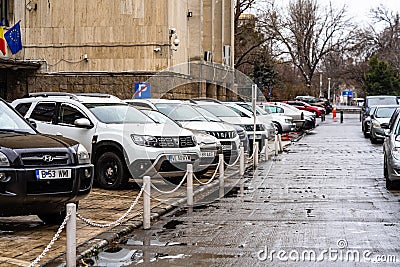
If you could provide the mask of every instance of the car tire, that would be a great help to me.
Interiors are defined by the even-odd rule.
[[[363,132],[365,138],[369,138],[370,136],[370,134],[366,132]]]
[[[66,216],[66,210],[55,213],[45,214],[40,214],[36,215],[46,224],[51,225],[61,225],[64,220]]]
[[[383,169],[384,174],[384,178],[388,179],[388,173],[387,162],[387,158],[385,153],[384,155],[384,171]]]
[[[277,130],[278,135],[279,134],[282,134],[283,133],[282,128],[280,124],[276,122],[273,122]]]
[[[386,180],[386,188],[387,190],[391,190],[395,189],[395,182],[390,180],[388,176],[385,180]]]
[[[101,188],[110,190],[119,189],[124,187],[128,184],[129,178],[126,169],[125,164],[121,156],[114,152],[105,152],[97,158],[96,167],[96,175],[95,177],[96,181]]]

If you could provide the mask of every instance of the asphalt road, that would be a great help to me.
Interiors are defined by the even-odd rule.
[[[163,266],[400,266],[400,229],[399,225],[400,191],[386,191],[382,168],[383,157],[381,144],[372,144],[362,134],[358,114],[345,114],[343,123],[330,117],[312,132],[291,146],[274,160],[263,163],[245,178],[242,189],[238,186],[224,198],[209,204],[194,207],[193,209],[183,208],[164,216],[152,226],[151,230],[137,230],[132,234],[91,259],[94,266],[131,266],[142,265]]]

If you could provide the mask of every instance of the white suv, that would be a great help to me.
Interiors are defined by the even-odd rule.
[[[143,113],[114,96],[102,94],[37,93],[36,93],[32,93],[25,98],[14,100],[12,104],[24,117],[35,121],[39,132],[60,135],[79,141],[87,148],[95,167],[95,181],[104,189],[115,189],[123,187],[127,184],[129,177],[140,178],[145,175],[181,178],[185,172],[188,164],[193,164],[195,169],[198,165],[200,149],[192,132],[177,126],[161,124],[157,123]]]

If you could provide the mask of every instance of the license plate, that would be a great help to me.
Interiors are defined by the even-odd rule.
[[[222,145],[222,150],[231,150],[232,149],[232,145]]]
[[[204,152],[200,152],[200,157],[203,158],[211,157],[215,157],[215,152],[213,151],[202,151]]]
[[[187,162],[191,161],[191,156],[189,155],[170,155],[169,158],[170,162]]]
[[[37,180],[60,179],[66,179],[71,178],[71,169],[57,169],[53,170],[36,170],[36,176]]]

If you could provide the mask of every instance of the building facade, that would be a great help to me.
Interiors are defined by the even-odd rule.
[[[87,0],[83,1],[71,0],[28,0],[24,1],[8,0],[0,0],[0,9],[1,19],[6,31],[20,20],[23,49],[13,56],[9,49],[5,56],[0,56],[0,97],[12,100],[30,92],[47,91],[87,92],[111,93],[122,98],[132,97],[135,83],[146,81],[155,74],[164,71],[168,76],[175,75],[191,77],[193,69],[188,62],[194,62],[223,71],[232,69],[234,37],[233,22],[234,0]],[[183,97],[182,91],[187,93],[188,97],[199,96],[210,96],[216,92],[220,92],[222,99],[226,93],[218,87],[224,87],[226,82],[210,81],[207,77],[202,84],[194,83],[185,83],[179,93]],[[152,89],[152,97],[161,97],[156,93],[164,91],[155,85]]]

